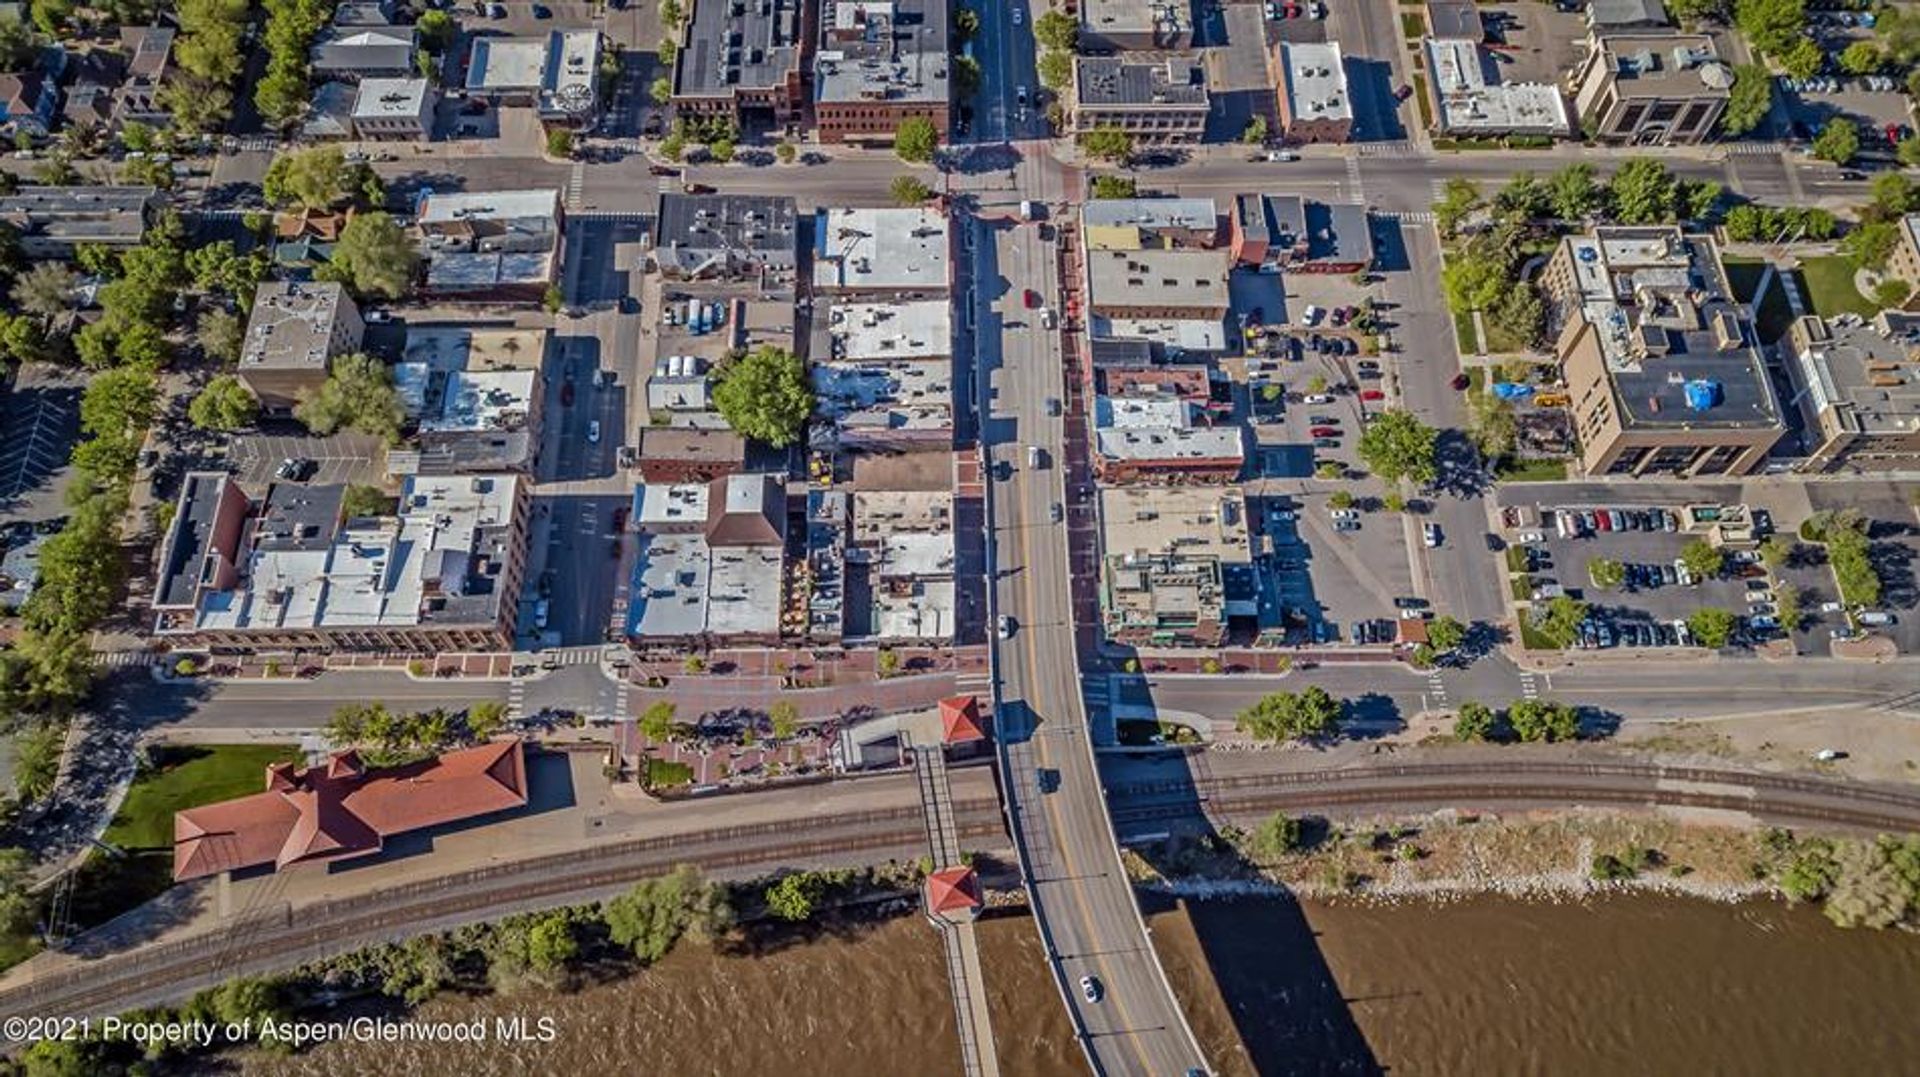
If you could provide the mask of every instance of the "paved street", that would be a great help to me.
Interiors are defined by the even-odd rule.
[[[980,343],[978,361],[987,398],[982,404],[989,466],[994,610],[1009,625],[997,647],[1005,799],[1023,855],[1029,891],[1070,1012],[1086,1039],[1097,1072],[1175,1075],[1203,1063],[1146,935],[1131,888],[1119,861],[1099,782],[1080,694],[1067,551],[1058,530],[1039,524],[1066,500],[1064,418],[1049,415],[1043,401],[1064,396],[1059,337],[1040,330],[1021,300],[1030,288],[1056,309],[1061,301],[1055,251],[1032,225],[980,225],[975,233]],[[1105,988],[1103,1001],[1083,998],[1081,978],[1091,976]]]

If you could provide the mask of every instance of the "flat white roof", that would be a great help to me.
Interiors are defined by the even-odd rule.
[[[1352,118],[1352,108],[1340,47],[1334,43],[1288,43],[1281,46],[1285,72],[1285,84],[1295,118],[1315,120]]]
[[[548,38],[510,38],[479,36],[472,39],[467,68],[466,89],[485,92],[532,92],[541,89],[549,44]]]
[[[1252,554],[1245,497],[1240,487],[1172,486],[1105,486],[1100,489],[1100,519],[1103,531],[1102,547],[1109,555],[1174,553],[1217,557],[1224,561],[1251,562]]]
[[[951,305],[946,301],[929,300],[890,304],[876,303],[833,304],[828,318],[835,358],[849,361],[946,358],[952,354]]]
[[[944,215],[928,208],[846,208],[823,210],[816,224],[815,287],[857,291],[865,289],[945,291],[950,285],[950,254],[947,222]]]
[[[1241,460],[1244,456],[1241,429],[1232,425],[1212,428],[1105,428],[1097,431],[1097,447],[1102,456],[1117,460],[1157,460],[1172,459]]]
[[[1153,319],[1107,318],[1095,315],[1093,325],[1096,339],[1143,340],[1191,351],[1223,351],[1226,345],[1226,330],[1224,321],[1193,319]]]
[[[417,222],[422,226],[472,220],[536,218],[551,218],[556,217],[560,203],[560,192],[556,189],[527,189],[521,190],[477,192],[435,192],[427,197],[420,207]]]
[[[381,119],[418,118],[424,110],[431,84],[425,79],[418,78],[402,79],[374,78],[362,80],[352,114],[355,119]]]
[[[1564,135],[1572,130],[1565,99],[1556,86],[1538,83],[1503,83],[1487,79],[1479,44],[1461,39],[1428,39],[1425,43],[1429,67],[1440,99],[1440,124],[1443,130],[1467,132],[1535,132]]]

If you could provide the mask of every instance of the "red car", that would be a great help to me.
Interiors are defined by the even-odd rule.
[[[1468,389],[1471,383],[1469,375],[1462,373],[1455,376],[1451,381],[1451,385],[1454,390],[1461,391]]]
[[[1330,426],[1315,426],[1310,429],[1310,435],[1314,437],[1337,437],[1341,436],[1341,431],[1339,428]]]
[[[1038,309],[1042,304],[1042,299],[1040,295],[1037,291],[1030,289],[1026,289],[1024,295],[1024,302],[1027,309]]]
[[[1367,401],[1379,401],[1385,399],[1385,395],[1382,391],[1375,389],[1367,389],[1360,392],[1360,399]]]

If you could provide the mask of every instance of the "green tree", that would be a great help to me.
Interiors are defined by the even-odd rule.
[[[1097,200],[1120,199],[1130,199],[1136,197],[1137,185],[1132,177],[1109,175],[1095,175],[1092,180],[1091,189],[1092,197]]]
[[[1450,616],[1442,616],[1428,623],[1428,640],[1437,651],[1445,652],[1454,650],[1466,641],[1467,629],[1460,621]]]
[[[1483,204],[1478,187],[1472,181],[1456,177],[1446,180],[1442,195],[1432,206],[1437,226],[1443,236],[1451,237],[1457,234],[1459,225]]]
[[[1071,54],[1053,50],[1046,50],[1040,56],[1035,67],[1042,86],[1057,93],[1064,89],[1072,80],[1073,70],[1073,58]]]
[[[1484,742],[1498,739],[1498,717],[1492,709],[1476,701],[1466,701],[1459,707],[1452,731],[1453,738],[1462,742]]]
[[[1718,649],[1726,646],[1731,638],[1737,619],[1733,613],[1719,608],[1706,607],[1697,610],[1687,618],[1688,629],[1697,644],[1710,649]]]
[[[0,355],[18,362],[51,361],[58,357],[58,351],[54,343],[32,318],[25,315],[10,316],[0,313]]]
[[[1900,164],[1907,167],[1913,167],[1920,166],[1920,136],[1908,136],[1900,141],[1896,147],[1896,156]]]
[[[1351,492],[1344,490],[1336,490],[1328,496],[1329,507],[1335,509],[1346,509],[1351,508],[1355,500],[1354,496]]]
[[[1775,584],[1773,592],[1773,602],[1776,608],[1776,617],[1783,629],[1789,632],[1796,632],[1801,628],[1804,617],[1801,591],[1790,583],[1780,582]]]
[[[17,935],[31,929],[38,910],[38,901],[27,888],[32,881],[32,860],[24,851],[13,848],[0,848],[0,931],[10,935]]]
[[[771,726],[771,734],[774,739],[783,741],[792,738],[798,729],[799,715],[797,707],[788,700],[777,700],[768,707],[768,715]]]
[[[1850,117],[1842,115],[1829,120],[1812,142],[1810,153],[1815,157],[1843,166],[1851,163],[1860,151],[1860,139],[1858,128]]]
[[[1651,158],[1631,158],[1616,172],[1608,186],[1615,216],[1622,222],[1632,224],[1654,224],[1673,222],[1678,215],[1678,192],[1673,175],[1662,162]]]
[[[36,263],[14,279],[10,294],[18,310],[41,319],[43,324],[50,322],[71,308],[75,289],[79,280],[78,275],[63,263],[50,261]]]
[[[1123,162],[1131,157],[1133,150],[1133,136],[1118,127],[1103,126],[1081,133],[1078,139],[1080,147],[1089,155],[1100,160]]]
[[[174,130],[187,134],[198,134],[215,130],[226,123],[231,114],[233,93],[225,86],[182,72],[164,84],[158,95],[159,104],[171,116]]]
[[[808,379],[805,363],[790,351],[764,345],[721,368],[712,396],[714,405],[735,432],[780,449],[800,439],[815,403],[815,395]]]
[[[1382,413],[1365,428],[1357,447],[1359,457],[1373,473],[1388,483],[1395,485],[1406,479],[1422,485],[1432,482],[1437,475],[1436,452],[1437,430],[1422,423],[1409,412],[1401,409],[1392,409]]]
[[[661,156],[670,161],[679,162],[683,159],[686,139],[683,134],[676,130],[668,135],[661,143],[659,150]]]
[[[731,911],[720,888],[707,883],[696,868],[682,864],[663,877],[644,881],[605,903],[604,916],[612,942],[631,951],[640,964],[649,965],[666,956],[683,937],[710,938],[723,932],[731,921]]]
[[[1731,138],[1745,135],[1757,128],[1772,108],[1772,77],[1764,66],[1759,64],[1747,64],[1736,68],[1734,82],[1719,122],[1721,134]]]
[[[804,921],[813,917],[818,901],[824,896],[820,878],[812,873],[803,872],[787,875],[765,890],[764,898],[768,911],[779,918],[794,922]]]
[[[1691,27],[1701,21],[1705,20],[1725,22],[1729,20],[1731,14],[1729,0],[1673,0],[1665,6],[1670,16],[1684,25]]]
[[[1533,347],[1539,343],[1546,325],[1546,307],[1538,291],[1530,283],[1515,281],[1507,288],[1489,312],[1490,321],[1502,331],[1520,341],[1524,346]]]
[[[638,723],[639,730],[648,741],[658,744],[664,743],[672,738],[675,726],[675,706],[669,701],[656,701],[643,712]]]
[[[131,366],[102,373],[92,378],[80,401],[81,429],[97,437],[123,437],[134,431],[144,431],[152,422],[159,404],[159,385],[156,375],[149,369]]]
[[[1733,11],[1735,24],[1753,45],[1763,52],[1775,56],[1783,55],[1796,41],[1805,39],[1806,21],[1803,0],[1735,0]]]
[[[890,195],[896,206],[911,207],[921,205],[931,198],[933,191],[915,176],[904,174],[893,178],[890,187]]]
[[[1300,692],[1279,692],[1266,695],[1236,717],[1236,728],[1260,740],[1314,739],[1338,734],[1343,705],[1316,684]]]
[[[963,44],[975,36],[980,28],[980,18],[976,12],[967,8],[955,6],[952,15],[952,27],[956,45]]]
[[[74,0],[32,0],[29,6],[31,19],[36,28],[50,37],[60,38],[75,7]]]
[[[1079,28],[1077,19],[1059,10],[1049,10],[1034,21],[1034,37],[1043,48],[1070,53],[1076,49]]]
[[[1842,600],[1857,607],[1869,607],[1879,604],[1883,589],[1883,582],[1872,560],[1870,541],[1862,528],[1838,526],[1828,527],[1826,542],[1829,563],[1833,571]]]
[[[413,24],[423,49],[434,55],[440,55],[452,41],[456,28],[452,18],[445,10],[429,9],[420,13]]]
[[[1838,56],[1838,64],[1843,71],[1851,75],[1865,75],[1873,73],[1883,66],[1885,58],[1876,44],[1868,40],[1857,40],[1848,45]]]
[[[798,155],[797,149],[791,142],[781,141],[775,147],[776,158],[782,163],[792,163]]]
[[[244,331],[243,325],[235,314],[216,308],[209,308],[200,314],[196,323],[195,341],[206,356],[222,364],[232,365],[239,359],[243,343]]]
[[[1524,742],[1546,741],[1551,742],[1577,739],[1579,724],[1577,711],[1569,705],[1542,699],[1523,699],[1514,701],[1507,709],[1507,721],[1517,738]]]
[[[189,419],[197,428],[216,431],[232,431],[250,427],[257,419],[259,407],[251,392],[234,376],[224,374],[214,378],[191,401],[188,411]]]
[[[1880,220],[1860,224],[1847,233],[1840,243],[1840,250],[1857,266],[1878,271],[1884,269],[1899,240],[1899,226],[1890,221]]]
[[[666,106],[672,98],[672,84],[670,79],[664,75],[654,79],[649,86],[649,97],[656,106]]]
[[[476,742],[483,742],[492,739],[503,727],[506,720],[506,705],[496,700],[484,700],[475,703],[468,709],[465,720],[468,738]]]
[[[346,429],[378,437],[390,445],[398,444],[405,413],[389,368],[379,360],[361,353],[352,353],[335,358],[327,378],[318,391],[302,397],[293,414],[314,433],[324,435]]]
[[[343,229],[329,261],[316,270],[316,276],[342,283],[361,297],[375,296],[393,299],[404,295],[411,287],[419,255],[411,239],[389,215],[383,212],[357,214]]]
[[[1552,188],[1530,173],[1522,172],[1511,180],[1494,197],[1493,212],[1499,216],[1517,218],[1524,222],[1547,216],[1553,209]]]
[[[393,516],[397,510],[397,499],[387,494],[379,485],[356,483],[347,486],[342,499],[342,515],[347,518]]]
[[[1777,573],[1788,565],[1793,558],[1797,545],[1792,538],[1781,534],[1774,534],[1760,544],[1758,551],[1764,565],[1771,571]]]
[[[1719,576],[1724,568],[1724,553],[1704,540],[1696,539],[1684,545],[1680,552],[1680,559],[1687,569],[1698,579],[1704,580]]]
[[[530,965],[538,971],[551,972],[563,969],[579,955],[580,944],[574,932],[572,921],[566,912],[559,911],[541,916],[529,927],[527,938],[527,953]]]
[[[284,153],[275,156],[262,180],[262,192],[269,202],[277,206],[297,205],[313,209],[326,209],[345,202],[349,196],[352,173],[342,151],[338,146],[318,146]]]
[[[931,120],[920,116],[912,116],[902,121],[895,130],[894,147],[895,153],[901,160],[911,163],[923,164],[931,162],[938,148],[938,132]]]
[[[574,137],[572,131],[564,128],[555,128],[547,131],[546,142],[546,151],[549,156],[560,158],[570,158],[572,154]]]
[[[1567,648],[1577,638],[1579,625],[1587,618],[1589,611],[1588,605],[1565,595],[1560,595],[1548,601],[1544,608],[1536,607],[1536,629],[1558,648]]]
[[[1594,587],[1603,590],[1613,590],[1619,588],[1625,581],[1625,567],[1620,561],[1608,558],[1592,558],[1587,563],[1588,575]]]
[[[1405,512],[1407,508],[1407,498],[1397,490],[1390,490],[1382,496],[1381,506],[1384,511],[1392,513],[1398,513]]]
[[[708,144],[707,148],[709,156],[716,162],[723,164],[730,163],[735,155],[735,143],[728,139],[720,139]]]
[[[1300,820],[1282,812],[1275,812],[1262,821],[1253,831],[1250,841],[1251,850],[1258,859],[1265,861],[1274,861],[1302,848],[1303,828]]]

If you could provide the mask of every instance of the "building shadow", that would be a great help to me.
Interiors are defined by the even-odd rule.
[[[1385,1072],[1367,1041],[1305,915],[1289,892],[1260,883],[1259,871],[1216,826],[1197,790],[1206,768],[1205,752],[1170,751],[1153,758],[1132,755],[1120,763],[1102,760],[1110,804],[1122,843],[1162,874],[1242,881],[1255,895],[1181,902],[1160,890],[1139,895],[1144,915],[1183,908],[1193,933],[1202,967],[1195,973],[1169,960],[1169,977],[1181,986],[1182,1001],[1199,1036],[1217,1046],[1229,1030],[1238,1037],[1253,1071],[1263,1074],[1377,1074]],[[1325,819],[1303,819],[1302,842],[1309,845],[1327,840],[1331,830]],[[1209,977],[1222,1002],[1232,1029],[1208,1028],[1217,1012],[1206,1005]],[[1161,929],[1163,961],[1180,950],[1178,935]]]

